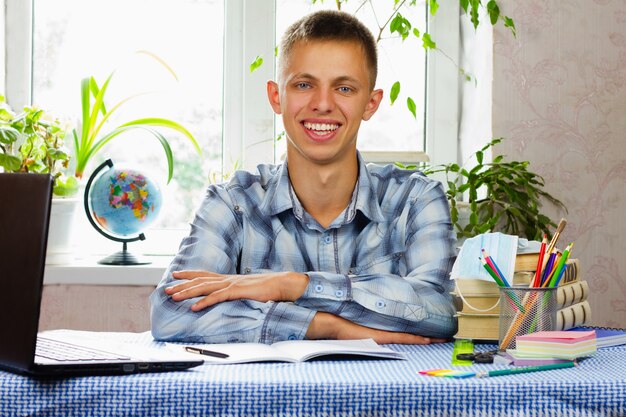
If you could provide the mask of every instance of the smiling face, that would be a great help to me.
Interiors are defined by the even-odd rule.
[[[279,85],[273,82],[268,82],[268,96],[274,112],[282,115],[288,143],[288,159],[290,163],[312,163],[318,165],[356,163],[356,143],[358,130],[362,120],[368,120],[376,111],[382,98],[382,90],[370,90],[370,76],[367,63],[362,47],[358,43],[349,41],[310,41],[296,43],[291,50],[287,61],[281,70]]]

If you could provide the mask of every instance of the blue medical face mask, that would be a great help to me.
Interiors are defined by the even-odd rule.
[[[499,233],[487,233],[465,240],[453,267],[451,274],[451,278],[458,279],[481,279],[489,281],[493,280],[482,265],[479,259],[482,254],[483,247],[496,262],[501,270],[511,282],[515,265],[515,258],[518,248],[518,242],[520,239],[516,236]],[[522,244],[527,245],[528,241],[524,240]]]

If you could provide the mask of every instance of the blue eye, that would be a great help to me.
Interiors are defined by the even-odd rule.
[[[310,84],[305,82],[300,82],[294,85],[298,89],[306,89],[310,87]]]
[[[353,91],[353,89],[349,87],[343,86],[338,88],[341,93],[349,93]]]

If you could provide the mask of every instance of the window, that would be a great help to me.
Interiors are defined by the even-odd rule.
[[[176,165],[172,182],[166,186],[166,159],[160,145],[153,136],[134,129],[114,140],[99,154],[100,160],[90,162],[86,176],[107,156],[117,165],[123,164],[147,171],[162,184],[162,191],[166,197],[156,227],[167,228],[185,226],[201,196],[205,182],[202,174],[221,170],[222,81],[223,5],[221,0],[107,0],[105,7],[98,7],[94,1],[74,0],[34,0],[33,17],[32,102],[76,124],[80,111],[80,79],[93,75],[100,85],[115,70],[105,98],[109,108],[129,96],[137,95],[125,104],[110,122],[116,124],[142,117],[166,117],[180,122],[192,132],[201,145],[203,153],[201,158],[189,143],[167,130],[162,131],[172,143]],[[136,52],[143,50],[158,56],[172,68],[178,77],[178,82],[163,66],[146,54]]]
[[[312,4],[311,0],[106,0],[6,0],[6,97],[14,109],[31,102],[74,121],[80,110],[79,79],[92,74],[101,82],[112,70],[116,72],[109,91],[111,104],[135,92],[150,91],[155,93],[135,99],[121,115],[124,120],[145,115],[166,117],[176,120],[187,126],[201,144],[204,153],[200,158],[185,140],[172,136],[176,163],[174,180],[163,189],[166,203],[155,227],[186,229],[210,176],[216,179],[235,168],[253,169],[259,163],[277,161],[284,152],[285,141],[273,140],[282,129],[276,121],[265,96],[265,81],[275,77],[274,49],[287,25],[309,11],[332,7],[331,2]],[[379,87],[385,89],[385,102],[378,114],[363,127],[359,148],[376,153],[383,149],[397,151],[392,161],[409,154],[405,162],[415,160],[415,153],[425,151],[435,163],[457,159],[458,70],[445,56],[435,53],[426,58],[418,46],[411,62],[391,67],[387,63],[403,59],[404,45],[392,45],[392,39],[380,42]],[[165,161],[162,149],[154,139],[137,136],[114,140],[105,153],[114,159],[135,166],[153,167],[152,172],[164,172]],[[440,48],[450,56],[458,56],[458,6],[443,1],[429,29]],[[147,50],[162,58],[180,76],[177,83],[163,68],[136,50]],[[402,94],[392,109],[389,104],[389,89],[396,79],[402,80]],[[373,24],[374,15],[365,8],[382,2],[366,2],[358,16],[367,24]],[[406,95],[413,96],[417,105],[416,119],[406,109]],[[256,56],[262,56],[265,63],[251,74],[248,67]],[[346,2],[343,7],[351,12],[360,2]],[[416,19],[427,19],[425,5]],[[167,252],[175,251],[178,242],[175,238]]]

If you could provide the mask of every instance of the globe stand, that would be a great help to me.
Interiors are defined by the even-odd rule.
[[[145,239],[145,235],[142,233],[135,237],[129,238],[122,238],[110,235],[100,228],[93,219],[89,207],[88,198],[92,183],[102,169],[106,167],[112,168],[113,166],[111,159],[108,159],[97,167],[90,177],[85,187],[84,200],[84,206],[87,217],[92,226],[102,235],[111,240],[123,243],[123,249],[98,261],[99,264],[110,265],[141,265],[150,264],[150,261],[141,260],[127,250],[127,243]]]
[[[127,250],[127,242],[123,242],[123,249],[104,258],[98,261],[98,264],[109,265],[141,265],[150,264],[151,262],[140,259]],[[139,235],[143,237],[143,234]]]

